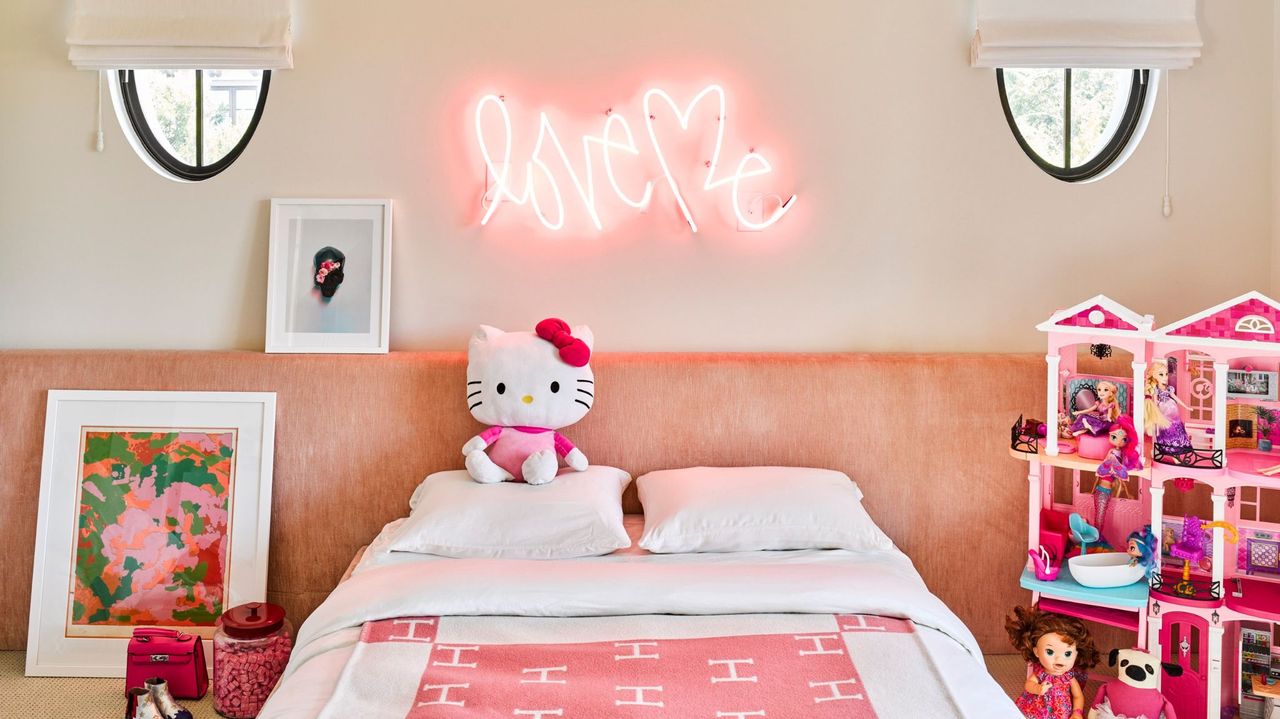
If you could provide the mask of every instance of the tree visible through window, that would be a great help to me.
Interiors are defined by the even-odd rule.
[[[1054,177],[1067,181],[1080,181],[1095,178],[1120,158],[1139,124],[1146,98],[1148,75],[1146,70],[1005,68],[997,71],[997,81],[1007,120],[1022,148],[1040,167]]]
[[[247,144],[261,116],[269,84],[270,72],[261,70],[137,70],[120,72],[119,79],[126,112],[139,141],[149,154],[164,170],[181,179],[200,180],[213,176],[233,162]]]

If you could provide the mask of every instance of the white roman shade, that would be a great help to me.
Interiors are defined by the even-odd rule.
[[[1202,43],[1196,17],[1196,0],[976,0],[977,10],[976,30],[971,43],[971,63],[977,67],[1068,67],[1188,69],[1200,54]]]
[[[68,38],[70,60],[77,68],[98,70],[157,68],[162,69],[279,69],[292,67],[290,0],[76,0]]]

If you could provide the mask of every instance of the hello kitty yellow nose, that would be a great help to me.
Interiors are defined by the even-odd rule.
[[[524,404],[531,404],[535,399],[530,395],[524,395],[521,400]]]

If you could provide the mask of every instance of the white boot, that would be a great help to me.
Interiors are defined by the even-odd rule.
[[[474,450],[466,456],[465,465],[471,477],[476,481],[482,483],[499,483],[514,478],[511,474],[493,462],[483,450]]]
[[[531,485],[540,485],[548,483],[555,479],[559,468],[557,456],[553,449],[544,449],[529,455],[522,464],[522,472],[524,480]]]
[[[192,713],[177,703],[169,692],[167,681],[159,677],[145,679],[144,684],[149,691],[155,705],[164,719],[193,719]]]
[[[166,719],[154,701],[150,691],[144,687],[130,688],[127,695],[128,703],[126,711],[128,719]]]

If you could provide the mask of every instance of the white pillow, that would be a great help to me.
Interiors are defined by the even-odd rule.
[[[554,481],[538,486],[512,482],[485,484],[475,482],[464,469],[430,474],[415,492],[410,504],[415,508],[390,541],[390,551],[416,552],[452,557],[475,557],[549,559],[604,555],[632,544],[623,525],[621,494],[632,478],[623,470],[594,464],[582,473],[564,469]]]
[[[713,468],[701,467],[647,473],[636,481],[645,516],[645,529],[638,546],[654,553],[715,552],[833,548],[861,551],[893,549],[893,544],[861,506],[861,492],[845,473],[825,469],[772,467]]]

